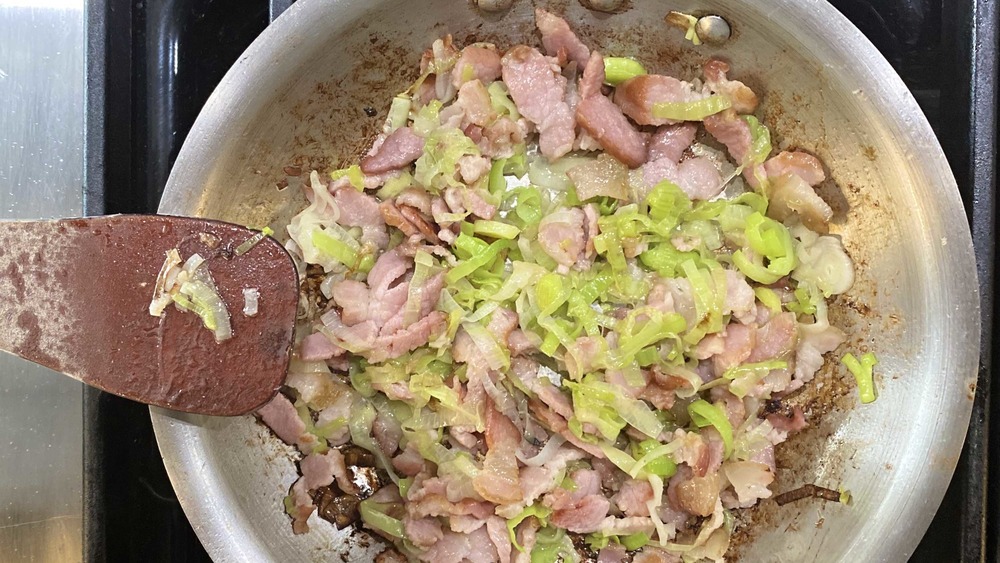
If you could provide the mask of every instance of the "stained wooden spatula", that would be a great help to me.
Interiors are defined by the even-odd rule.
[[[236,415],[250,412],[268,401],[285,381],[298,302],[298,278],[291,258],[277,241],[244,227],[216,221],[178,217],[129,215],[47,221],[0,222],[0,348],[103,390],[133,400],[180,411],[217,415]],[[157,278],[170,249],[176,249],[183,260],[199,253],[229,313],[233,337],[219,343],[197,314],[168,305],[160,318],[148,312]],[[252,317],[245,313],[245,290],[258,290],[257,311]],[[243,244],[256,235],[257,244]]]

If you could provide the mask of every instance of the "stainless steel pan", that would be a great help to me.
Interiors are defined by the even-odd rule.
[[[624,12],[612,15],[587,11],[577,0],[546,3],[566,17],[587,42],[606,53],[637,56],[658,70],[692,78],[702,60],[714,54],[731,60],[737,75],[764,95],[763,114],[781,147],[800,147],[820,155],[833,177],[821,192],[836,210],[835,227],[859,268],[855,289],[834,304],[834,319],[852,335],[844,349],[877,352],[880,398],[873,405],[859,406],[847,373],[831,361],[803,400],[813,425],[779,452],[778,492],[809,482],[852,490],[853,506],[805,501],[780,508],[770,501],[744,517],[752,522],[733,551],[748,561],[904,561],[924,533],[953,473],[967,428],[975,383],[979,330],[978,296],[970,236],[955,182],[933,133],[902,81],[862,34],[823,0],[632,0]],[[297,189],[277,190],[287,165],[327,170],[356,157],[382,121],[389,100],[413,78],[420,53],[435,38],[450,31],[460,44],[485,39],[503,46],[535,40],[531,1],[517,0],[511,12],[486,18],[463,0],[300,0],[254,43],[224,79],[203,110],[178,157],[159,209],[163,213],[205,216],[251,225],[282,225],[305,201]],[[217,419],[182,416],[153,409],[152,418],[166,466],[185,511],[209,553],[218,561],[337,561],[344,552],[357,561],[370,560],[378,545],[318,521],[308,535],[293,536],[280,502],[295,478],[294,453],[251,418]],[[723,46],[694,48],[662,23],[668,9],[723,14],[735,27],[734,39]],[[379,117],[366,117],[366,105],[379,109]]]

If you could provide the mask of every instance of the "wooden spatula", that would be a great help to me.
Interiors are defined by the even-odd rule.
[[[242,254],[236,251],[258,232],[232,224],[184,217],[130,215],[47,221],[0,222],[0,349],[43,365],[105,391],[140,402],[181,411],[215,415],[236,415],[250,412],[271,399],[285,379],[299,298],[296,269],[289,255],[277,241],[266,236]],[[201,256],[230,315],[233,337],[219,343],[197,314],[168,305],[160,318],[148,313],[154,287],[168,251],[176,248],[183,260],[196,253]],[[258,291],[258,312],[253,316],[244,315],[245,289]]]

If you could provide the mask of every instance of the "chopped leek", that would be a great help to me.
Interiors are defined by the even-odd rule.
[[[754,116],[748,115],[743,117],[750,129],[751,135],[751,145],[747,157],[748,162],[742,163],[748,165],[758,165],[762,164],[766,161],[772,150],[770,131]]]
[[[356,269],[360,261],[360,254],[359,256],[360,245],[352,238],[348,235],[345,235],[341,238],[335,235],[335,231],[319,229],[313,231],[311,241],[318,251],[342,264],[350,269]]]
[[[505,239],[512,240],[517,238],[521,231],[517,227],[499,221],[483,220],[476,220],[473,224],[475,234],[496,239]]]
[[[174,303],[179,310],[194,312],[201,319],[204,327],[213,332],[216,342],[223,342],[233,336],[230,316],[228,308],[221,297],[207,268],[201,268],[207,261],[197,253],[191,255],[182,265],[179,252],[176,248],[168,251],[155,283],[153,297],[148,308],[150,315],[160,317],[169,303]]]
[[[642,531],[638,533],[629,535],[620,539],[621,545],[627,549],[625,550],[633,551],[642,548],[650,542],[650,536]]]
[[[846,292],[854,284],[854,273],[853,264],[838,237],[829,235],[819,235],[800,224],[791,228],[790,232],[795,239],[795,251],[798,258],[798,265],[790,276],[802,285],[817,289],[826,297]],[[819,299],[818,294],[813,297]]]
[[[606,458],[622,471],[626,473],[630,473],[635,465],[635,460],[628,454],[613,446],[606,444],[602,444],[600,447]]]
[[[622,367],[631,364],[637,354],[646,347],[671,337],[675,337],[686,329],[686,323],[683,317],[675,313],[663,313],[658,310],[650,308],[638,308],[629,312],[624,319],[617,324],[616,331],[619,336],[619,346],[616,353],[615,366]]]
[[[399,481],[398,485],[400,496],[405,499],[408,495],[409,490],[412,485],[414,481],[414,478],[410,477],[408,478],[404,478]]]
[[[509,243],[507,240],[500,239],[487,246],[479,248],[465,260],[461,261],[445,275],[447,283],[452,284],[470,275],[491,263],[497,258],[502,250],[506,249]],[[459,239],[466,235],[463,232]]]
[[[668,230],[676,226],[681,216],[692,208],[692,204],[688,196],[675,184],[668,180],[664,180],[655,186],[647,197],[646,202],[649,208],[649,217],[655,221],[659,222],[664,230]]]
[[[699,258],[697,252],[683,252],[679,251],[669,242],[653,245],[639,256],[640,261],[648,268],[656,272],[666,278],[672,278],[677,277],[680,272],[680,265],[688,261],[695,261]]]
[[[788,310],[799,314],[812,315],[817,311],[816,300],[819,296],[814,296],[805,285],[800,285],[793,293],[796,301],[788,304],[787,307]]]
[[[647,74],[646,70],[640,62],[634,59],[625,57],[604,57],[605,75],[605,83],[612,86],[616,86],[625,81],[634,77]]]
[[[756,287],[754,291],[756,298],[774,314],[780,313],[782,309],[782,304],[780,299],[776,293],[772,289],[764,287]]]
[[[498,197],[502,197],[505,193],[507,189],[507,183],[504,174],[504,170],[508,159],[498,159],[493,161],[489,175],[488,189],[490,193]]]
[[[416,162],[414,178],[420,185],[432,190],[440,190],[450,187],[458,187],[464,185],[455,177],[459,160],[465,156],[479,156],[480,152],[476,144],[461,131],[457,129],[441,127],[431,132],[426,140],[423,153]]]
[[[542,217],[542,200],[540,192],[537,188],[529,187],[522,187],[509,191],[505,196],[505,205],[508,209],[512,209],[517,221],[514,221],[522,228],[537,226]],[[515,218],[508,215],[508,220],[512,220]]]
[[[330,175],[331,180],[335,181],[345,177],[347,178],[352,186],[359,191],[364,191],[364,176],[359,165],[353,165],[346,168],[333,171]]]
[[[702,428],[709,426],[713,426],[719,433],[723,440],[724,446],[724,455],[727,459],[732,453],[734,444],[733,437],[733,429],[724,409],[721,406],[710,403],[700,398],[688,405],[688,413],[692,421],[697,427]]]
[[[531,552],[531,563],[553,563],[578,561],[579,557],[570,538],[562,528],[544,527],[536,535],[536,543]]]
[[[572,391],[575,419],[578,423],[591,423],[605,439],[613,442],[627,423],[649,437],[654,438],[662,431],[663,425],[648,406],[643,401],[629,398],[621,394],[619,387],[601,381],[591,376],[586,376],[581,382],[564,381],[564,385]]]
[[[701,121],[710,116],[721,112],[731,107],[732,103],[727,97],[719,95],[713,95],[699,100],[688,102],[658,102],[653,104],[652,113],[654,118],[678,121]]]
[[[637,443],[633,443],[633,454],[636,459],[636,463],[628,473],[634,478],[638,476],[640,470],[664,478],[669,478],[677,472],[677,465],[669,454],[676,447],[662,445],[655,438]]]
[[[165,309],[172,301],[172,294],[176,289],[176,279],[180,272],[182,261],[178,249],[174,248],[167,251],[165,259],[154,285],[154,293],[148,309],[150,316],[161,317]]]
[[[385,509],[387,505],[381,504],[376,502],[371,499],[367,499],[359,503],[359,511],[361,518],[367,526],[371,528],[400,539],[404,538],[404,529],[401,521],[386,514]]]
[[[849,353],[842,357],[841,361],[854,376],[857,383],[860,399],[863,404],[868,404],[874,402],[877,398],[877,393],[874,382],[873,368],[877,363],[877,359],[874,354],[869,352],[864,354],[859,361],[854,355]]]
[[[556,273],[549,273],[542,276],[535,285],[535,293],[540,309],[539,316],[547,316],[553,313],[569,299],[569,288],[564,282],[563,276]]]
[[[433,100],[421,108],[416,114],[413,120],[412,129],[418,135],[424,137],[428,136],[440,126],[440,111],[442,107],[442,103],[438,100]]]
[[[211,279],[206,274],[206,278],[195,279],[182,283],[173,297],[174,302],[179,308],[193,312],[201,318],[204,326],[213,332],[217,343],[231,338],[233,334],[228,309]]]
[[[408,172],[404,172],[398,176],[388,179],[376,193],[379,198],[383,200],[394,198],[404,190],[412,185],[414,181],[412,175]]]
[[[612,536],[606,536],[600,533],[592,533],[585,536],[585,541],[590,549],[595,552],[598,552],[610,544]]]
[[[500,81],[494,81],[487,88],[493,109],[502,116],[505,115],[516,122],[521,116],[516,106],[510,98],[509,93],[504,83]]]
[[[772,219],[766,217],[757,211],[746,218],[745,235],[750,249],[737,250],[732,257],[734,263],[745,276],[763,284],[772,284],[790,273],[798,264],[791,235],[785,226]]]
[[[254,235],[239,245],[234,252],[236,256],[240,256],[246,253],[266,237],[274,234],[273,230],[266,226]]]
[[[502,302],[514,299],[524,290],[528,287],[535,285],[538,279],[548,272],[545,268],[529,262],[515,261],[512,265],[512,271],[498,291],[490,295],[488,298],[498,302]]]
[[[729,387],[730,392],[742,399],[773,370],[785,369],[787,366],[787,362],[780,360],[770,360],[768,361],[745,364],[729,368],[722,375],[723,379],[731,380]]]
[[[690,283],[697,315],[700,320],[695,326],[690,327],[683,339],[689,344],[694,344],[707,334],[719,332],[723,329],[723,309],[726,293],[726,279],[725,272],[717,262],[708,262],[708,268],[700,268],[691,259],[681,264],[680,268]]]
[[[412,105],[412,101],[410,97],[404,94],[396,95],[391,104],[386,123],[385,132],[391,132],[401,127],[405,126],[409,118],[409,113]]]
[[[474,322],[467,322],[462,325],[463,329],[467,332],[482,355],[483,359],[490,368],[494,370],[508,369],[510,365],[509,355],[506,349],[500,346],[494,337],[485,327],[478,323]]]
[[[519,524],[529,517],[535,517],[543,527],[547,524],[547,519],[552,513],[551,509],[540,504],[534,504],[527,507],[516,516],[507,520],[507,527],[512,545],[520,552],[524,552],[524,548],[518,543],[516,535],[516,529]]]
[[[371,435],[372,426],[377,415],[377,411],[370,401],[362,399],[354,403],[351,409],[352,417],[349,423],[349,429],[352,442],[359,447],[363,448],[374,454],[382,469],[386,471],[394,483],[399,481],[399,477],[395,472],[388,458]]]

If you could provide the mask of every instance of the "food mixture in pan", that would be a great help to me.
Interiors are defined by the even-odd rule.
[[[313,172],[304,188],[309,205],[288,224],[289,249],[301,264],[303,316],[286,389],[257,414],[280,438],[301,450],[300,476],[284,503],[295,533],[305,533],[314,512],[342,527],[355,521],[394,544],[381,558],[442,562],[574,561],[588,555],[602,561],[723,561],[735,523],[732,512],[772,496],[776,446],[808,424],[801,409],[784,401],[809,381],[846,335],[828,322],[826,299],[851,288],[854,268],[838,237],[825,234],[833,211],[813,189],[826,178],[822,164],[810,153],[773,151],[768,129],[753,116],[759,98],[744,83],[727,78],[728,64],[710,59],[691,81],[647,73],[640,61],[605,56],[581,42],[563,19],[539,9],[536,14],[542,48],[521,44],[503,52],[491,44],[456,45],[446,36],[423,54],[418,81],[392,100],[383,132],[360,163],[324,176]]]

